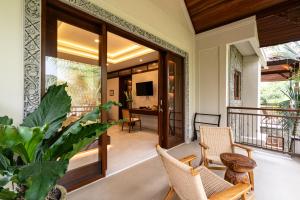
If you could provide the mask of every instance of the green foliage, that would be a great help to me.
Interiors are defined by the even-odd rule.
[[[2,116],[4,117],[0,117],[0,124],[5,125],[11,125],[13,122],[13,120],[7,116]]]
[[[260,93],[261,95],[261,103],[262,105],[273,104],[279,104],[279,103],[288,99],[282,92],[283,89],[287,87],[288,87],[289,83],[288,81],[281,81],[279,82],[262,82],[261,85]]]
[[[71,99],[68,95],[65,89],[67,84],[56,86],[51,86],[38,107],[35,111],[26,117],[20,127],[13,126],[11,119],[6,116],[0,118],[0,199],[9,200],[14,200],[20,197],[25,197],[26,200],[43,200],[55,185],[58,179],[62,177],[66,172],[68,165],[70,159],[103,133],[111,126],[116,123],[108,123],[100,121],[100,115],[102,110],[107,111],[114,105],[120,105],[113,102],[109,102],[100,106],[91,112],[84,115],[80,119],[66,127],[62,128],[62,124],[70,111]],[[26,188],[23,192],[10,191],[3,187],[10,182],[15,184],[20,188]]]

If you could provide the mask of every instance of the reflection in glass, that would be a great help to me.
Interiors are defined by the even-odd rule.
[[[180,141],[183,137],[183,106],[182,102],[183,96],[183,79],[182,66],[180,60],[169,60],[168,63],[168,99],[169,121],[169,137],[170,143],[177,143],[177,141]]]
[[[72,99],[72,109],[79,108],[86,108],[95,106],[101,104],[101,67],[77,62],[51,57],[46,57],[46,89],[50,86],[54,84],[61,84],[66,83],[68,84],[67,91]],[[74,113],[79,117],[80,113]]]

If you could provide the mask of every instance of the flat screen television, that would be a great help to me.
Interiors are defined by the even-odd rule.
[[[136,83],[136,95],[139,96],[153,96],[153,82],[151,81],[147,81],[149,82],[144,82]]]

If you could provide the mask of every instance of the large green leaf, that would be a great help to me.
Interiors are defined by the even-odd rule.
[[[11,191],[8,189],[0,188],[0,199],[3,200],[15,200],[17,198],[17,194],[15,192]]]
[[[44,136],[47,129],[47,126],[45,126],[41,128],[37,127],[32,128],[24,127],[19,127],[19,132],[22,137],[25,150],[26,150],[29,160],[30,161],[34,161],[37,150],[37,148],[43,139]]]
[[[7,170],[10,165],[10,161],[7,157],[2,154],[2,152],[0,152],[0,170]]]
[[[110,109],[114,105],[120,105],[115,102],[110,101],[106,103],[95,109],[91,112],[85,115],[80,119],[66,128],[57,133],[57,137],[55,141],[51,144],[47,150],[45,158],[51,160],[59,158],[64,159],[69,159],[81,150],[88,144],[99,137],[103,133],[111,126],[116,123],[100,123],[100,110],[104,110],[106,111]]]
[[[13,121],[12,119],[7,116],[2,116],[4,117],[0,117],[0,124],[5,125],[12,125]]]
[[[45,161],[41,162],[36,162],[25,166],[25,167],[21,168],[19,174],[18,172],[18,177],[20,181],[20,182],[24,182],[28,189],[26,190],[25,197],[26,200],[44,200],[48,193],[55,185],[58,179],[62,177],[65,173],[67,169],[68,163],[68,161]]]
[[[19,133],[17,128],[13,126],[7,125],[1,125],[0,123],[0,146],[5,147],[11,147],[16,145],[22,142],[22,138]]]
[[[49,125],[49,129],[47,130],[45,138],[49,138],[56,132],[61,128],[63,122],[66,118],[68,112],[70,112],[71,102],[71,97],[67,93],[65,89],[68,84],[58,85],[58,86],[54,85],[49,87],[48,91],[43,98],[38,108],[32,113],[27,116],[23,121],[22,126],[33,127],[42,127],[47,124]]]

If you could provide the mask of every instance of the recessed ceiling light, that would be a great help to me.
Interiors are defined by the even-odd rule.
[[[109,63],[106,63],[106,66],[109,66]]]
[[[138,60],[141,62],[144,60],[142,59]]]
[[[94,42],[99,43],[99,39],[95,39]]]

